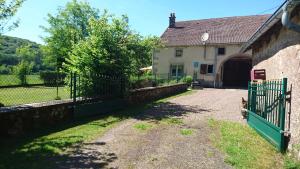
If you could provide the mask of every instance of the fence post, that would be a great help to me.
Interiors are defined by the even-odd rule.
[[[76,100],[76,92],[77,88],[76,83],[76,77],[77,79],[76,75],[77,76],[75,72],[73,78],[74,78],[73,81],[73,101],[75,104]]]
[[[59,81],[58,82],[59,74],[59,69],[57,66],[56,77],[56,99],[59,99],[59,95],[58,97],[59,93],[59,83],[58,85]]]
[[[72,97],[73,91],[73,74],[71,71],[70,84],[70,99],[74,97]]]

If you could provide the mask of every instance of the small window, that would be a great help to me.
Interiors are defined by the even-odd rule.
[[[175,52],[175,57],[182,57],[183,55],[183,49],[176,49]]]
[[[218,48],[218,55],[225,55],[226,53],[226,51],[224,47],[220,48]]]
[[[208,73],[210,74],[213,73],[213,65],[208,65],[207,72]]]
[[[200,74],[207,74],[207,69],[208,65],[206,64],[201,64],[200,70]]]

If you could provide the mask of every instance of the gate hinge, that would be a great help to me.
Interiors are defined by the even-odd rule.
[[[289,91],[285,93],[286,97],[286,102],[291,103],[291,91]]]
[[[284,131],[280,130],[280,133],[283,134],[285,135],[283,136],[290,137],[291,136],[291,132],[289,131]]]

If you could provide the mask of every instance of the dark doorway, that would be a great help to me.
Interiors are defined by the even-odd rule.
[[[223,70],[223,86],[226,87],[247,87],[248,83],[249,80],[250,82],[250,72],[252,68],[252,60],[248,58],[244,58],[236,57],[237,58],[233,58],[224,63]]]

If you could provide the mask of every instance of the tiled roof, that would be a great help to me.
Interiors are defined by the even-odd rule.
[[[248,41],[248,40],[256,31],[271,15],[255,15],[251,16],[244,16],[232,17],[218,18],[198,20],[176,22],[176,28],[169,28],[165,31],[161,37],[162,40],[166,46],[191,46],[202,45],[201,39],[202,33],[208,32],[210,36],[206,44],[218,44],[239,43],[243,43]]]

